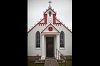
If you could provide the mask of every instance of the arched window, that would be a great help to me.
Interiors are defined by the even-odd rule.
[[[49,11],[49,17],[51,17],[51,11]]]
[[[36,48],[40,48],[40,32],[38,30],[36,33]]]
[[[64,37],[64,33],[65,32],[61,31],[60,36],[60,47],[63,48],[64,48],[65,43],[64,40],[65,40]]]

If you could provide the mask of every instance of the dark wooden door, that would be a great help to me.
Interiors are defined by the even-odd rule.
[[[52,37],[46,37],[46,57],[54,57],[54,38]]]

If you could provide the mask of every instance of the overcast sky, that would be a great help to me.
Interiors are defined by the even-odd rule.
[[[40,20],[41,19],[43,18],[43,11],[47,11],[45,10],[48,9],[49,3],[47,2],[51,1],[52,3],[51,2],[52,10],[53,8],[55,12],[56,10],[57,15],[56,16],[59,20],[60,18],[61,23],[62,21],[64,25],[65,24],[67,27],[68,25],[68,28],[72,30],[72,0],[28,0],[28,30],[32,28],[35,24],[37,24]]]

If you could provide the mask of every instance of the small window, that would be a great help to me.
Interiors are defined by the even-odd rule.
[[[49,17],[51,17],[51,11],[49,11]]]
[[[60,36],[60,47],[63,48],[64,48],[65,43],[64,42],[65,38],[64,40],[64,33],[65,32],[61,31]]]
[[[40,48],[40,32],[38,30],[36,33],[36,48]]]

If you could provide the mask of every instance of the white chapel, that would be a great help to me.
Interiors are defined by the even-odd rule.
[[[54,12],[54,8],[53,10],[50,4],[49,5],[49,6],[47,10],[43,13],[44,17],[42,20],[41,20],[33,27],[28,31],[28,56],[34,56],[38,55],[41,56],[41,59],[45,59],[47,57],[53,57],[57,59],[59,58],[59,55],[56,53],[58,53],[57,51],[61,52],[63,55],[68,56],[66,55],[70,56],[68,55],[72,56],[72,32],[61,22],[59,22],[61,21],[57,19],[57,15],[55,11]]]

